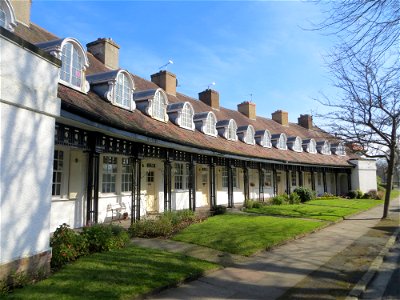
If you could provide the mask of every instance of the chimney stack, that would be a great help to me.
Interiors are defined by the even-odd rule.
[[[18,23],[21,23],[28,27],[30,26],[30,20],[31,10],[32,0],[10,0],[11,4],[14,10],[15,15]]]
[[[165,70],[162,70],[159,72],[151,75],[151,81],[157,85],[161,88],[164,89],[167,94],[176,95],[176,90],[177,82],[176,75],[172,73]]]
[[[91,53],[98,59],[107,67],[114,70],[119,68],[119,51],[120,47],[110,38],[98,38],[97,40],[87,44],[87,50]]]
[[[288,112],[282,111],[283,110],[278,110],[273,113],[272,114],[272,120],[273,120],[280,124],[284,126],[288,126],[289,122],[288,121]]]
[[[199,100],[206,104],[212,108],[216,110],[219,110],[219,93],[216,91],[211,89],[207,89],[199,93]]]
[[[299,118],[298,119],[298,125],[299,125],[307,129],[312,129],[313,127],[312,116],[307,114],[301,114]]]
[[[238,111],[246,116],[250,119],[252,120],[256,120],[256,104],[249,101],[245,101],[237,105],[238,109]]]

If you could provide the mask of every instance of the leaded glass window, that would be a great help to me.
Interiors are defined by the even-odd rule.
[[[302,139],[300,137],[296,137],[295,142],[294,140],[293,150],[297,152],[302,152]]]
[[[216,121],[217,123],[215,115],[213,113],[209,113],[206,120],[205,133],[211,135],[215,135]]]
[[[122,73],[119,73],[117,77],[115,89],[115,99],[116,103],[120,105],[125,107],[130,108],[131,104],[131,100],[132,88],[128,78],[126,74]]]
[[[236,136],[237,127],[235,122],[231,120],[229,123],[228,130],[228,140],[237,140],[237,134]]]
[[[309,143],[309,151],[307,152],[312,153],[316,153],[317,151],[316,145],[316,141],[313,139],[311,139]]]
[[[193,121],[193,111],[190,105],[189,104],[185,104],[182,109],[181,116],[181,126],[183,127],[190,128],[190,130],[193,126],[192,127]]]
[[[81,88],[82,84],[83,68],[83,61],[82,57],[76,48],[72,43],[66,43],[62,49],[62,56],[61,58],[62,62],[61,73],[61,79],[66,82],[76,87]]]
[[[0,5],[0,26],[5,28],[6,26],[6,14],[2,7]]]
[[[153,117],[158,119],[164,121],[165,118],[166,108],[164,97],[160,91],[157,91],[155,94],[152,105],[152,109]]]
[[[278,146],[277,148],[284,150],[288,149],[287,148],[287,139],[285,134],[281,134],[278,141]]]
[[[54,150],[53,171],[52,192],[52,196],[61,196],[61,190],[63,177],[64,165],[64,152],[61,150]]]
[[[132,189],[132,165],[129,158],[122,158],[121,178],[121,192],[130,192]]]
[[[293,186],[297,186],[297,173],[296,171],[292,171],[291,174],[291,185]]]
[[[228,170],[225,166],[222,170],[222,177],[221,175],[222,181],[222,186],[223,188],[227,188],[228,186]]]
[[[267,131],[264,133],[262,145],[265,147],[269,147],[270,148],[272,146],[271,141],[271,136],[269,132],[270,131]]]
[[[102,192],[105,193],[114,193],[116,192],[116,188],[117,166],[117,157],[108,156],[104,156],[103,158],[102,179]]]
[[[244,138],[245,143],[250,144],[254,144],[255,142],[254,137],[255,131],[254,133],[254,128],[252,126],[248,126],[248,127],[246,131],[245,140]]]

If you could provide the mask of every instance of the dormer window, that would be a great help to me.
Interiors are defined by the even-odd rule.
[[[317,148],[318,152],[325,155],[329,155],[331,154],[330,143],[327,141],[319,141],[321,142],[317,142]]]
[[[82,45],[75,38],[65,38],[36,44],[39,47],[53,55],[61,60],[62,64],[60,72],[60,83],[82,92],[87,93],[90,87],[88,82],[86,81],[85,74],[86,69],[89,65],[88,59],[85,51]]]
[[[332,152],[336,155],[340,156],[344,156],[346,155],[345,146],[344,148],[344,143],[342,142],[339,143],[331,145]]]
[[[275,134],[271,136],[272,142],[272,143],[277,149],[286,150],[287,150],[287,138],[285,134],[283,133],[279,134]]]
[[[258,144],[263,147],[270,148],[272,147],[271,139],[271,135],[269,131],[267,130],[259,130],[255,132],[255,139],[257,143]]]
[[[218,122],[217,122],[216,126],[219,134],[220,135],[228,140],[235,141],[237,141],[238,138],[236,133],[237,129],[237,126],[235,120],[231,119],[229,120],[222,120]]]
[[[94,74],[87,76],[87,79],[90,83],[92,90],[100,96],[106,99],[115,105],[130,110],[134,110],[136,106],[133,100],[134,83],[132,78],[128,71],[124,70],[114,70],[111,71]]]
[[[303,140],[302,146],[303,146],[304,151],[314,154],[317,153],[316,141],[313,139],[305,139],[307,140]]]
[[[207,135],[215,137],[217,136],[218,132],[216,128],[217,119],[215,115],[211,110],[210,112],[206,112],[196,113],[194,116],[193,120],[197,129]]]
[[[13,31],[17,24],[14,12],[9,0],[4,0],[0,1],[0,26],[10,31]]]
[[[298,137],[289,137],[287,140],[287,144],[290,149],[296,152],[301,152],[303,151],[302,146],[302,140],[301,138],[297,136]]]
[[[244,126],[240,126],[237,130],[237,134],[240,140],[247,144],[254,145],[255,143],[255,137],[254,139],[255,132],[254,127],[251,125],[246,125]]]
[[[168,104],[167,110],[169,117],[169,119],[177,125],[183,128],[191,130],[195,129],[194,121],[193,123],[194,110],[192,106],[189,102],[182,102],[178,103]]]
[[[164,91],[161,88],[157,89],[146,90],[134,93],[134,99],[137,108],[147,115],[157,120],[164,122],[168,122],[169,118],[167,112],[168,99]]]

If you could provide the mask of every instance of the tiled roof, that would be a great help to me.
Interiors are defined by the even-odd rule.
[[[83,115],[91,120],[128,131],[171,142],[228,154],[288,162],[298,164],[309,164],[331,166],[349,166],[348,160],[350,156],[344,156],[313,154],[304,152],[300,153],[288,150],[281,150],[274,148],[265,148],[258,145],[249,145],[239,141],[233,142],[220,137],[212,137],[197,131],[189,131],[176,126],[171,122],[163,123],[145,115],[137,109],[132,112],[116,106],[104,100],[91,90],[88,94],[84,94],[63,85],[59,84],[58,96],[62,99],[62,109]],[[170,104],[181,102],[190,102],[194,109],[195,113],[207,112],[211,110],[215,113],[217,120],[225,120],[234,119],[238,126],[252,125],[256,131],[268,129],[273,134],[284,133],[288,136],[298,136],[304,139],[311,138],[319,140],[331,137],[316,127],[312,130],[308,130],[296,124],[290,122],[288,126],[283,126],[273,120],[257,116],[257,120],[251,120],[239,112],[220,107],[220,110],[214,110],[199,100],[177,93],[176,96],[168,95],[168,100]],[[32,23],[30,28],[20,25],[15,30],[16,34],[33,43],[49,41],[58,38]],[[111,71],[91,54],[87,53],[90,64],[86,75]],[[135,84],[136,92],[157,89],[157,85],[136,75],[131,74]]]

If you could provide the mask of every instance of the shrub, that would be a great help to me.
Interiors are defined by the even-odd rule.
[[[356,199],[357,195],[357,192],[353,190],[352,190],[348,192],[348,197],[351,199]]]
[[[316,198],[315,192],[308,188],[304,187],[298,187],[293,191],[298,194],[302,203],[309,201]]]
[[[271,200],[272,205],[279,205],[286,204],[287,202],[287,195],[278,195],[274,197]]]
[[[354,192],[356,192],[356,198],[358,199],[362,199],[362,198],[364,194],[361,190],[358,189]]]
[[[84,255],[88,253],[88,247],[86,239],[82,236],[74,231],[75,230],[70,229],[68,225],[64,223],[58,227],[51,238],[50,243],[51,248],[52,246],[52,251],[51,266],[54,268],[59,268],[68,262],[76,260],[78,257]]]
[[[82,234],[86,239],[88,243],[88,248],[91,253],[98,252],[109,251],[109,250],[122,248],[126,245],[129,240],[129,236],[125,230],[121,226],[113,225],[105,225],[97,224],[90,227],[83,228]]]
[[[0,296],[5,296],[9,293],[10,289],[9,284],[8,286],[7,280],[3,279],[5,280],[0,280]]]
[[[13,272],[10,277],[11,277],[11,284],[13,289],[23,287],[27,285],[31,282],[31,279],[28,273],[26,272],[21,271],[19,272]]]
[[[371,199],[371,195],[367,192],[368,193],[365,193],[362,197],[362,199]]]
[[[154,220],[147,219],[141,220],[133,224],[129,229],[131,236],[136,237],[143,237],[147,238],[158,237],[167,237],[171,235],[174,231],[174,227],[172,223],[170,218],[166,217],[161,217]]]
[[[336,198],[336,196],[330,193],[325,192],[324,194],[319,197],[322,198],[327,199]]]
[[[288,200],[289,204],[299,204],[301,201],[300,196],[295,192],[294,192],[289,195],[289,199]]]
[[[249,208],[247,209],[254,208],[260,208],[264,205],[262,203],[256,200],[246,200],[244,204],[244,207]]]
[[[381,191],[374,190],[370,190],[364,195],[368,195],[369,198],[368,199],[382,200],[384,197],[385,193]]]
[[[218,215],[225,214],[227,209],[225,206],[221,205],[218,205],[214,207],[213,211],[213,215]]]

